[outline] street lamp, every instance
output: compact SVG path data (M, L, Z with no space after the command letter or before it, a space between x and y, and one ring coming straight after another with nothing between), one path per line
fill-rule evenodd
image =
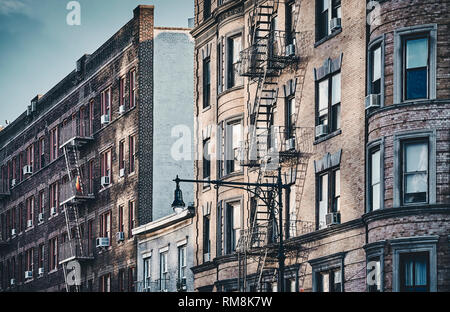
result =
M203 183L219 186L223 186L247 190L256 196L260 195L250 189L253 187L263 187L276 188L278 195L279 231L278 258L279 271L278 272L278 285L279 283L278 292L284 292L284 286L285 252L283 238L283 230L282 219L283 213L282 190L289 188L295 183L291 181L284 183L282 182L281 168L278 168L278 177L276 183L256 183L236 182L232 182L217 180L204 180L182 179L177 176L173 181L176 182L175 197L172 206L175 212L180 211L179 209L184 209L185 205L182 198L182 193L178 183L183 182L205 184Z
M177 178L174 180L176 183L176 188L174 192L174 200L172 204L172 207L175 213L180 213L185 208L185 204L183 200L183 197L182 192L179 186L180 179L179 178L177 174Z

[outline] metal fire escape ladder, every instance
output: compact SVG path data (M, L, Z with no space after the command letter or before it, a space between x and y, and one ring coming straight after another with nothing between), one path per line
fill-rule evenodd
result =
M64 206L64 210L66 223L67 237L69 241L71 256L75 259L77 254L76 251L78 247L82 255L83 253L83 246L81 238L81 233L78 208L77 204L65 203ZM74 183L73 172L76 172L76 176L82 193L84 193L83 186L81 182L82 177L79 162L79 152L75 140L68 144L63 147L69 181L69 183ZM66 291L69 292L69 286L67 282L67 263L63 263L63 268L66 287ZM76 187L71 187L73 197L76 197ZM79 287L76 285L76 291L79 292ZM75 233L72 233L72 229L74 229Z

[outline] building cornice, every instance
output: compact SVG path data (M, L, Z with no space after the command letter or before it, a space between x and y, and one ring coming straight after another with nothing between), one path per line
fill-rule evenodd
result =
M409 216L414 215L414 216L428 214L450 214L450 204L435 204L431 205L411 206L404 206L396 208L390 208L382 209L370 212L363 215L361 219L362 219L365 224L379 220L387 219L397 217Z

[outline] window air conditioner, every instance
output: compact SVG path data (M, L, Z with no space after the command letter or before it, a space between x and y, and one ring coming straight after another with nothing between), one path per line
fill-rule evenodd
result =
M27 227L29 228L33 226L33 220L27 220Z
M102 125L107 124L110 122L109 115L102 115L101 118L101 123Z
M96 239L96 246L97 248L108 247L110 246L110 242L108 237L100 237Z
M369 94L365 99L365 108L366 110L374 108L378 108L380 107L380 103L381 95L379 94Z
M328 134L328 126L326 125L318 125L317 127L316 125L315 131L316 137L320 137L325 135Z
M32 166L28 165L25 165L23 168L23 174L26 175L32 174Z
M124 232L117 232L116 234L116 238L117 242L124 241L125 237Z
M295 56L295 45L293 44L289 44L288 46L287 44L285 51L286 57L290 57Z
M124 114L125 112L125 105L120 105L119 108L119 112L120 114Z
M329 226L333 225L340 224L341 219L340 212L332 212L334 213L330 213L326 214L326 225Z
M16 229L14 228L12 229L11 230L11 236L15 236L17 233Z
M104 186L108 186L110 183L110 177L108 176L103 176L105 177L101 177L101 185Z
M38 269L38 273L41 277L44 273L44 267L43 269L42 267Z
M38 217L38 221L41 222L45 221L44 220L44 214L43 213L39 213Z
M287 139L285 145L286 143L285 147L286 151L295 150L296 146L295 148L295 138L289 138L291 139Z
M119 177L123 177L125 174L125 169L123 168L119 170Z
M15 281L16 282L14 278L13 277L10 281L10 285L13 286L15 285Z
M56 214L56 208L54 207L53 206L50 210L51 217L52 216Z
M25 279L28 279L32 278L33 274L32 276L32 271L25 271Z
M14 187L16 184L16 179L12 179L11 182L11 187Z
M333 32L340 29L341 27L341 19L339 18L332 18L330 22L330 28L331 32Z

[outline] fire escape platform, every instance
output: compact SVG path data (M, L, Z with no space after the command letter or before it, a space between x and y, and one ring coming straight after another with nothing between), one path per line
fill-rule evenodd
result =
M76 146L79 148L80 148L88 144L94 140L94 138L93 137L75 136L63 142L60 146L61 149L68 145L71 146Z
M95 198L96 197L92 194L87 194L89 195L75 195L70 197L66 199L59 204L61 205L59 206L80 204L90 200L94 200Z

